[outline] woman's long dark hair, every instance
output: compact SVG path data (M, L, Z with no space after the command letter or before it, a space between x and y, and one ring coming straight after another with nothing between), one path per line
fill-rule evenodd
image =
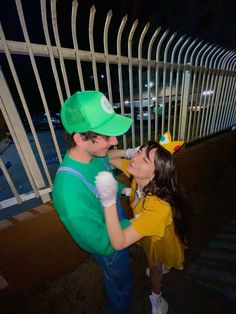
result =
M146 154L149 159L150 152L154 149L156 149L154 160L155 168L154 174L154 178L144 187L143 191L145 195L155 195L159 198L169 203L172 209L172 213L174 225L175 230L179 237L182 242L186 244L186 237L188 232L189 222L189 208L178 183L176 169L173 157L172 157L171 153L164 148L158 143L154 141L150 141L145 145L141 146L140 149L146 147Z

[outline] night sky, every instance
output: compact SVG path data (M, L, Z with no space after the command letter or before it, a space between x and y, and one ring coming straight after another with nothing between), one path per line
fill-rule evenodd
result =
M86 24L88 19L89 9L94 3L97 11L95 21L97 26L104 25L107 12L111 9L113 10L112 24L114 28L118 27L124 14L128 14L128 22L131 26L136 18L140 21L138 28L141 29L149 21L151 22L150 33L153 33L157 27L162 26L163 31L169 28L171 33L177 31L179 36L185 34L192 37L192 39L197 39L207 41L224 47L230 49L236 49L236 0L111 0L79 0L78 16L81 23ZM17 25L17 16L15 13L15 0L0 0L0 16L3 26L6 25L7 30L12 40L20 36ZM28 16L27 20L32 26L32 33L31 38L38 43L43 36L38 26L40 17L40 0L22 0L23 7ZM58 12L58 18L62 20L63 28L66 27L65 22L70 16L70 12L71 0L57 0ZM86 42L87 33L83 29L82 39Z
M110 1L108 0L97 0L93 1L89 0L82 0L78 2L81 8L84 6L89 7L93 4L95 4L97 10L96 15L105 14L109 9L113 9L113 18L116 18L121 21L122 17L127 14L130 21L134 21L138 17L141 26L150 21L154 31L159 25L164 29L170 29L171 33L177 31L179 35L185 34L192 37L211 42L229 49L236 49L236 0L117 0Z

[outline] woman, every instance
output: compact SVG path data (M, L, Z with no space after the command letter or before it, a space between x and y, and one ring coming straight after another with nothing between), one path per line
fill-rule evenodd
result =
M152 313L166 313L168 309L168 304L161 295L162 268L163 264L168 268L183 269L184 255L184 247L186 228L187 213L182 195L178 187L175 165L171 153L158 143L152 141L140 147L130 160L123 159L126 155L126 150L112 150L109 154L111 164L123 171L125 175L132 178L131 187L130 204L134 214L134 218L129 226L124 229L120 227L115 204L115 197L117 189L117 184L112 175L105 172L100 173L96 178L96 186L103 206L109 235L112 246L117 250L125 248L137 242L141 245L147 255L150 271L150 277L152 293L150 299L152 306Z

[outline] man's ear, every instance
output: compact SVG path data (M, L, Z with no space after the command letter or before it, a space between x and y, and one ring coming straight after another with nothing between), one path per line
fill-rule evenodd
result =
M82 141L83 143L84 141L81 134L79 133L75 133L73 136L73 138L75 142L77 145L81 145Z

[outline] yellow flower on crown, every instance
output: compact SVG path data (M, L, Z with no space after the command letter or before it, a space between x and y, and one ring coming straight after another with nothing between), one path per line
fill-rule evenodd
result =
M164 133L161 137L159 141L160 146L161 145L172 154L179 150L184 143L184 141L173 141L172 142L171 137L169 130L168 132Z

